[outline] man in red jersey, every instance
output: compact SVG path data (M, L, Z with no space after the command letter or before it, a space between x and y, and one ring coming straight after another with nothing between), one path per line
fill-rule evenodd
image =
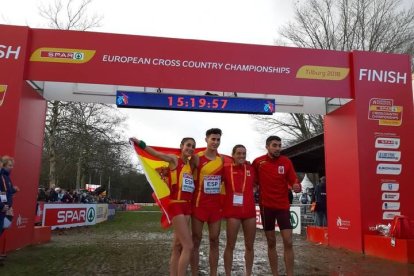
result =
M193 206L191 224L192 222L192 232L194 248L193 252L193 256L191 264L192 270L192 275L199 275L199 249L202 237L202 232L204 223L208 224L210 250L209 253L210 275L217 275L217 271L219 255L219 238L222 215L221 197L222 183L222 174L224 159L218 154L217 150L220 144L222 132L217 127L207 130L205 139L207 144L206 150L193 157L196 169L194 174L195 188L193 196Z
M300 191L300 185L296 183L297 177L291 161L287 157L280 155L281 147L281 139L277 136L269 136L266 141L267 154L256 158L253 163L258 181L260 194L259 201L263 226L268 244L268 256L270 265L273 275L278 275L278 260L276 248L275 221L277 221L283 241L284 247L284 259L287 275L293 275L294 254L292 243L292 226L290 220L290 206L288 196L289 184L296 191Z

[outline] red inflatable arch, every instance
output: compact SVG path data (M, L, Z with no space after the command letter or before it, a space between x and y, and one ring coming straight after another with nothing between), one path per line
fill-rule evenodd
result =
M401 214L414 218L413 186L414 151L413 136L413 96L409 56L355 51L345 52L203 41L87 32L35 29L0 24L0 114L2 130L0 138L0 153L15 156L16 164L12 179L23 191L14 199L19 222L10 233L9 251L31 243L45 121L46 99L115 102L114 91L120 87L158 87L183 91L219 91L245 93L276 98L276 110L287 112L326 113L325 131L326 174L328 182L328 196L329 245L362 252L372 243L372 233L369 228L380 223L388 224L394 215ZM284 105L284 99L301 104ZM86 93L90 88L100 93Z

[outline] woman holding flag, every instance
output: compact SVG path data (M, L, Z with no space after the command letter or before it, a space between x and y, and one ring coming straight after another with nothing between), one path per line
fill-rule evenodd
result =
M246 160L246 148L242 145L237 145L233 147L232 154L233 162L224 165L224 180L226 193L225 198L223 212L223 217L226 219L227 241L224 253L224 264L226 276L231 274L233 258L233 254L240 226L243 228L245 247L245 275L251 275L252 271L254 252L253 248L256 231L256 215L254 197L253 191L255 182L255 172L253 167Z
M131 141L135 142L138 147L154 157L164 161L168 163L168 185L170 189L170 200L167 209L169 215L172 220L172 225L174 229L174 237L173 246L170 263L170 275L185 275L189 264L193 248L192 236L190 231L189 222L192 208L191 201L194 189L193 172L194 166L189 162L194 153L195 147L195 139L186 137L181 140L180 147L181 152L180 156L173 154L166 154L146 145L144 141L136 138L131 138Z

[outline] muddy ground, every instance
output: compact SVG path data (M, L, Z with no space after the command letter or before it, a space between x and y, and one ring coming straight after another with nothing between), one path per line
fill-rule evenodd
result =
M150 229L158 229L158 221L146 222L146 227L130 225L119 228L114 222L104 223L98 227L80 228L53 232L52 242L38 246L33 246L10 253L5 265L0 268L0 275L152 275L168 275L168 263L172 235L171 231L155 231ZM295 265L295 275L414 275L414 264L402 264L351 252L332 248L307 242L305 235L294 235ZM255 245L254 275L270 275L267 257L267 249L264 233L258 229ZM242 233L240 233L235 252L233 268L233 275L243 275L243 244ZM206 234L201 245L200 268L200 275L208 275L208 242ZM285 273L282 256L282 243L278 235L279 265L279 271L281 275ZM224 252L225 234L223 230L221 234L220 255ZM219 274L224 275L223 260L220 256L219 267Z

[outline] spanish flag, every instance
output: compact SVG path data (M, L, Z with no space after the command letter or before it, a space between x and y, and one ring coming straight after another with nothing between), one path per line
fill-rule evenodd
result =
M161 224L163 228L168 228L171 224L171 218L168 212L168 207L170 199L170 190L168 184L168 180L169 164L149 154L144 150L140 148L137 144L131 141L138 156L139 161L141 165L145 175L154 192L153 197L157 204L160 208L162 212ZM169 148L150 146L158 151L163 153L170 154L180 155L180 149Z
M171 217L168 212L168 206L170 201L169 174L169 164L149 154L144 150L139 147L136 143L130 140L137 154L138 158L148 182L154 191L152 195L155 201L162 211L161 224L162 228L167 228L172 225ZM181 156L181 150L177 148L171 148L151 146L154 150L167 154L173 154L177 156ZM231 163L232 161L231 157L222 154L225 163ZM205 150L207 148L196 148L194 153L197 153Z

